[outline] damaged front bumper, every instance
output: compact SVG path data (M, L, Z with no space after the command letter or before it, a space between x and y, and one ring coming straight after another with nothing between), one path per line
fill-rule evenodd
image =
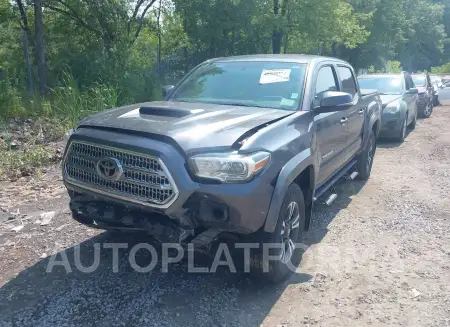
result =
M178 226L171 220L164 216L154 212L153 213L137 210L112 203L107 202L84 195L74 195L70 201L70 208L74 219L81 223L91 227L109 230L136 231L141 231L153 236L163 243L182 243L191 236L195 232L191 229L185 229Z

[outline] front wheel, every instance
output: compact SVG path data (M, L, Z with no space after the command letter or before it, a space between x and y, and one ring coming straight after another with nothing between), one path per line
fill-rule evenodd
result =
M432 101L428 101L430 102L425 106L424 110L423 108L422 116L425 118L429 118L431 116L433 109L433 105Z
M408 118L407 115L406 115L402 124L401 130L400 130L398 138L397 136L397 141L403 143L406 137L407 127L407 122Z
M293 274L301 259L301 248L295 246L302 240L304 232L305 214L305 207L303 194L301 188L296 184L291 184L287 190L281 208L275 230L271 233L264 232L260 243L260 247L252 258L253 266L252 272L259 277L275 283L285 280Z
M371 172L374 157L376 149L376 139L375 134L373 130L371 130L369 136L366 146L358 159L357 166L358 175L358 179L365 180L369 179Z
M416 110L413 121L411 122L410 126L411 130L414 130L416 126L417 120L417 110Z

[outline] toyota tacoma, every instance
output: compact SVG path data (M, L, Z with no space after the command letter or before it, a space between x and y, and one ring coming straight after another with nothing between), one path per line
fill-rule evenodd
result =
M68 138L63 161L63 179L68 190L73 218L86 225L107 230L142 231L152 235L161 242L175 242L182 245L193 244L200 250L219 240L256 241L262 244L277 244L276 259L266 263L258 248L253 255L258 267L269 267L263 274L270 281L281 281L293 273L288 264L299 262L301 255L295 247L309 227L313 203L321 198L329 205L336 197L333 186L342 177L368 179L371 172L380 125L381 99L375 91L360 89L352 67L344 61L332 58L298 55L254 55L212 59L199 65L191 71L175 86L165 87L165 100L126 106L97 113L82 120Z

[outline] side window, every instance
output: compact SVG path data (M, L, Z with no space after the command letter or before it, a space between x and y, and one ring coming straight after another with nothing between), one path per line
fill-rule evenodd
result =
M405 75L405 82L406 80L405 86L406 90L408 90L412 88L415 88L416 87L413 80L412 79L410 75Z
M327 91L337 91L338 89L333 68L330 66L325 66L319 69L317 77L315 90L314 103L314 107L319 106L322 99L323 93Z
M345 92L350 94L353 96L355 96L357 92L356 84L355 79L352 72L348 67L342 66L338 66L338 72L342 86L342 90L340 91Z

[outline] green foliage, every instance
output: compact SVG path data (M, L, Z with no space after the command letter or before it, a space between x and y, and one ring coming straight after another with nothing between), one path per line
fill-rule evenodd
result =
M20 95L18 89L14 88L6 81L0 81L0 117L6 118L10 118L24 116L26 113L25 108L23 107Z
M45 99L27 93L28 78L24 53L24 25L16 1L0 0L0 118L37 115L61 118L66 126L74 125L81 117L112 106L160 98L160 84L173 83L197 64L211 57L274 52L319 54L340 57L360 68L367 68L371 71L398 71L402 66L409 70L423 70L450 61L450 40L445 33L450 31L450 0L189 0L63 0L43 0L44 32L48 95ZM33 81L37 85L34 31L34 12L32 1L22 1L28 21L28 41L30 49ZM156 19L162 16L160 25Z
M450 62L441 66L433 67L431 68L431 72L435 74L450 74Z
M401 64L399 61L387 61L384 67L379 69L372 65L367 68L369 69L367 69L369 73L399 73L403 71Z
M386 65L386 73L399 73L403 70L399 61L388 61Z
M55 161L54 156L51 150L43 146L37 146L32 149L24 151L11 151L6 148L0 148L0 178L2 178L2 175L6 175L10 176L16 172L14 171L28 167L35 168L44 166Z
M74 127L80 119L88 115L105 109L114 107L118 105L118 93L115 88L104 84L97 83L93 85L88 89L83 92L81 92L73 76L66 72L63 78L64 86L52 90L52 108L53 106L55 116L60 117L65 126L70 127Z

